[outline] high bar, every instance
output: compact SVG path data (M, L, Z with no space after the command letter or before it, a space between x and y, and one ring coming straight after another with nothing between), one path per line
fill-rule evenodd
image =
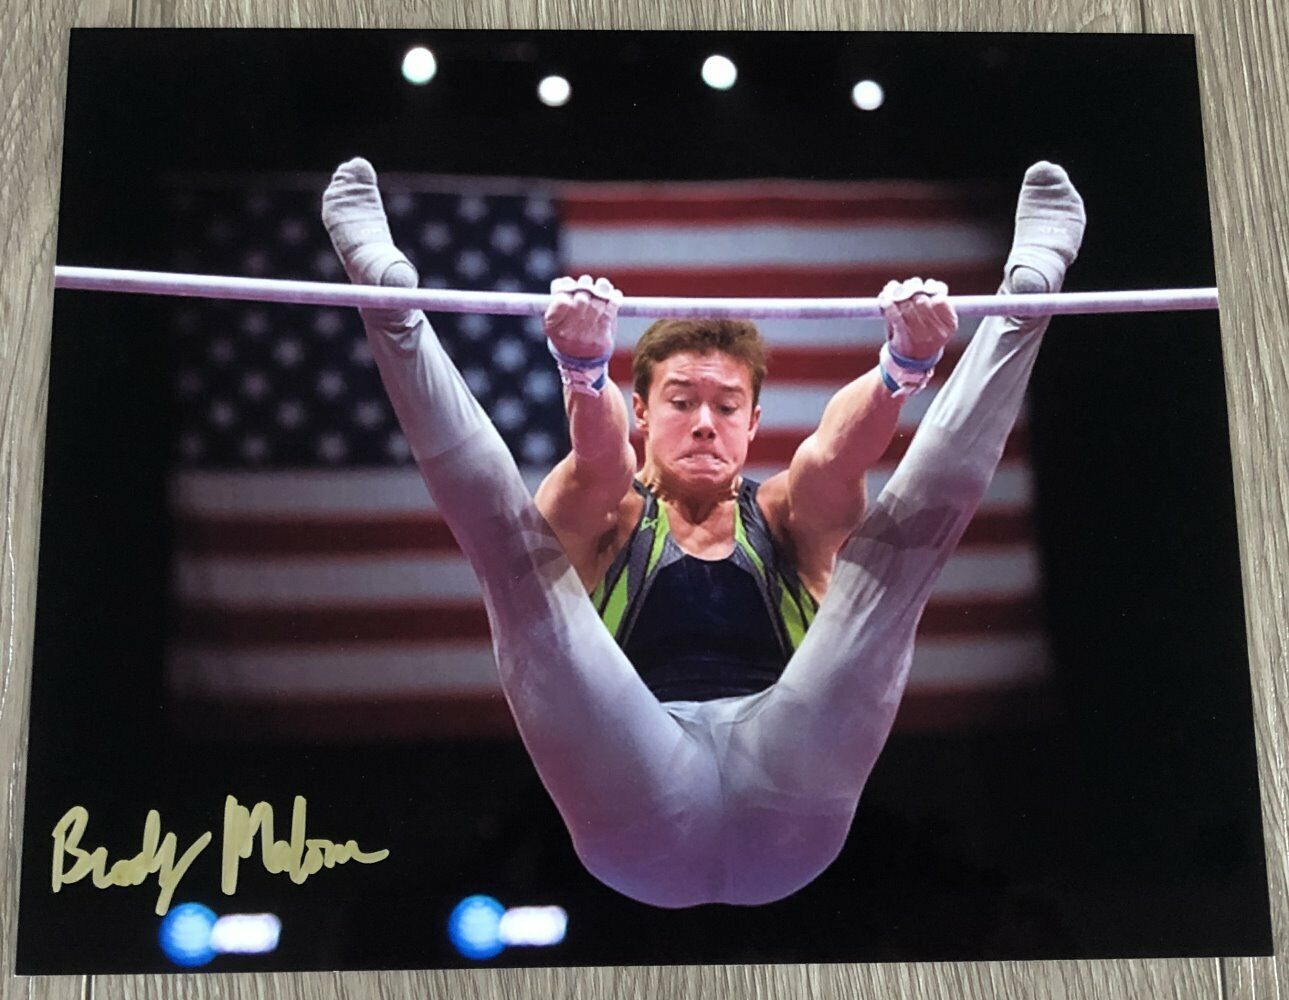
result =
M395 309L419 308L427 312L541 315L552 299L545 293L471 291L424 288L407 289L337 283L109 269L57 265L55 269L55 288L65 289L308 305ZM1217 288L1204 288L1052 293L1023 295L951 295L947 297L961 317L1007 315L1016 316L1210 310L1219 308ZM698 317L772 319L881 318L877 298L827 298L807 299L765 298L625 296L618 315L628 317Z

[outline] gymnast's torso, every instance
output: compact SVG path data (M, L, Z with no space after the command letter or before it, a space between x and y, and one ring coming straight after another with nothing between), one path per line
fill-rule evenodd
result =
M801 583L789 554L775 538L758 500L759 483L742 478L729 504L699 533L639 480L633 481L632 502L622 511L629 531L591 596L602 618L652 692L662 701L698 701L756 693L775 683L812 620L818 604Z
M730 559L706 560L684 554L661 570L625 642L624 652L651 691L662 701L699 701L756 693L776 682L786 663L754 578Z

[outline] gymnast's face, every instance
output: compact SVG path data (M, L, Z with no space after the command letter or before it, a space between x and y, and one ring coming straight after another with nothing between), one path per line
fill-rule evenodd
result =
M751 372L746 364L720 351L701 353L686 351L674 354L654 366L647 402L634 395L635 416L645 443L646 467L667 483L704 490L728 485L742 470L759 422L760 406L754 406Z

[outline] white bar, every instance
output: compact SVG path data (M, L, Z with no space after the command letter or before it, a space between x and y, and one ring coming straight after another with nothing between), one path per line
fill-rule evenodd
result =
M550 301L549 294L389 288L322 282L309 282L55 266L55 288L365 308L419 308L432 312L534 315L543 313ZM949 297L960 316L999 315L1026 316L1069 314L1217 309L1217 288L1104 292L1060 293L1019 296L986 295ZM626 297L619 311L622 316L788 318L878 317L882 313L876 298L830 298L810 299Z

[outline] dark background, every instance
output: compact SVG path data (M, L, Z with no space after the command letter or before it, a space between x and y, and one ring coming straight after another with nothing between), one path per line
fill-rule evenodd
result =
M114 860L137 852L145 811L156 807L183 847L209 828L217 838L183 882L175 901L202 900L220 912L271 910L284 918L283 943L270 957L216 959L210 970L461 966L443 931L449 909L469 892L490 892L508 905L556 903L570 911L570 936L558 949L504 951L495 964L615 964L1006 959L1271 953L1220 343L1216 313L1058 318L1033 377L1031 425L1057 700L1046 722L978 735L894 736L872 775L843 856L817 881L784 902L758 908L650 909L610 892L586 874L518 742L326 749L190 743L168 730L161 673L169 550L165 495L169 408L165 299L57 292L53 332L18 963L20 974L168 969L155 943L155 877L139 888L49 890L50 829L71 804L89 808L88 845L107 844ZM982 35L134 31L78 30L72 33L57 261L155 270L173 242L157 192L161 175L179 169L327 171L356 153L389 170L602 179L746 177L981 179L1016 187L1026 165L1043 157L1065 165L1086 199L1091 224L1067 290L1202 286L1214 283L1194 49L1190 37ZM224 795L274 801L282 823L294 793L308 796L311 832L393 850L383 864L323 871L300 887L246 862L236 898L219 895L217 853ZM425 89L400 79L401 53L418 41L436 51L440 73ZM709 91L696 74L710 51L731 55L741 74L732 92ZM571 78L574 99L562 110L539 106L533 88L548 71ZM874 114L851 107L848 90L862 76L881 81L888 101Z

